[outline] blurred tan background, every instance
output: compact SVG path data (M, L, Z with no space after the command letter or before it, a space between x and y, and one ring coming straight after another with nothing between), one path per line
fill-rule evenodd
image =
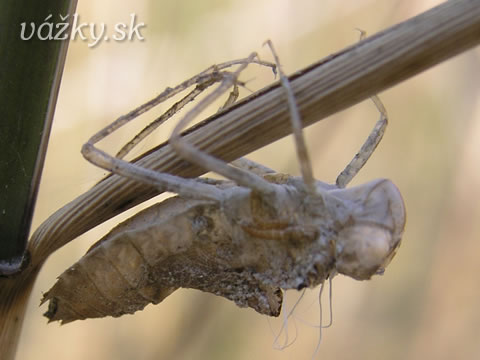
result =
M333 298L334 324L323 332L323 340L318 359L467 359L480 358L480 238L479 206L480 180L480 52L477 48L380 94L390 116L390 124L385 137L373 157L354 181L359 183L380 177L391 178L401 190L407 207L408 221L401 249L383 276L368 282L359 282L339 276L335 278ZM129 22L131 13L148 26L142 30L145 41L101 42L93 49L79 39L71 41L34 220L33 230L54 211L89 188L106 173L85 162L80 153L81 145L95 132L117 117L149 99L168 86L172 86L212 64L245 56L252 51L259 51L262 58L272 59L262 44L268 38L274 42L286 72L290 74L358 40L358 27L372 34L439 4L438 0L361 0L345 2L330 0L209 0L187 1L122 0L80 1L77 10L81 21L106 24L109 32L117 22ZM119 221L134 213L136 209L91 231L54 254L43 269L33 292L18 353L18 360L55 358L68 359L311 359L318 338L318 288L308 292L295 314L298 334L295 343L283 351L273 349L274 336L271 330L278 331L282 321L268 319L251 310L241 309L221 298L191 290L179 290L157 306L150 306L133 316L76 322L63 326L48 324L41 315L47 308L38 306L42 293L50 288L58 275L82 256L88 247ZM360 147L378 117L375 107L367 101L308 128L307 137L316 177L331 183ZM253 154L252 158L280 171L299 174L291 139L285 139ZM255 68L242 76L254 91L273 81L270 71ZM116 151L145 121L130 127L102 145L111 152ZM150 146L164 139L171 129L166 125L150 140ZM287 294L287 304L292 305L299 293ZM142 143L135 155L150 147ZM293 338L295 330L292 321L289 336Z

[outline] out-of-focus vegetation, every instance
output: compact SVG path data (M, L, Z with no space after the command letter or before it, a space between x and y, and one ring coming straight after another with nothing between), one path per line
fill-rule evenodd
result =
M381 94L390 116L390 124L385 137L374 156L354 181L358 183L380 177L392 178L402 192L407 206L408 224L400 251L384 275L369 282L359 282L339 277L334 280L334 327L324 330L321 358L350 359L378 358L399 359L449 358L470 359L480 356L477 334L480 329L480 287L475 275L480 271L478 233L480 173L478 167L480 130L479 49L475 49ZM78 38L71 43L34 220L33 229L58 208L93 185L105 173L84 161L79 150L88 137L115 118L152 97L167 86L173 85L215 63L241 57L257 49L265 60L271 56L261 45L268 38L274 42L286 72L290 73L358 40L358 27L372 34L430 8L441 1L355 1L346 5L337 1L306 0L301 2L270 0L177 2L145 0L136 2L107 0L102 2L80 2L77 11L80 21L106 24L110 31L117 22L129 22L131 13L136 13L138 22L145 22L144 41L102 42L92 49ZM273 336L269 325L278 330L282 321L268 319L250 310L241 309L223 299L191 290L180 290L157 306L151 306L134 316L77 322L61 327L56 324L47 325L38 304L42 291L48 290L58 275L80 257L88 247L117 222L118 217L93 230L54 254L43 269L34 290L19 346L18 360L56 356L71 359L270 359L311 358L319 331L309 324L318 325L317 290L309 291L296 312L298 333L295 344L280 352L272 348ZM378 116L373 105L367 101L307 129L307 137L316 177L330 183L359 148ZM299 174L291 139L285 139L253 154L252 158L280 171ZM270 71L253 68L241 77L249 81L248 88L257 89L273 80ZM103 143L104 148L114 152L142 126L137 123ZM151 146L169 135L169 123L150 142ZM287 296L287 306L293 304L298 294L293 292ZM148 150L148 145L141 145L136 154ZM292 322L290 337L295 330Z
M68 43L64 41L43 41L36 36L31 36L33 27L41 37L48 38L49 32L48 23L61 22L60 17L52 18L52 10L66 16L72 3L68 0L47 2L11 1L7 0L0 3L0 48L2 52L0 59L0 107L2 111L2 120L0 124L0 208L0 273L5 276L20 271L31 223L34 206L44 159L67 47ZM45 18L47 23L38 31Z

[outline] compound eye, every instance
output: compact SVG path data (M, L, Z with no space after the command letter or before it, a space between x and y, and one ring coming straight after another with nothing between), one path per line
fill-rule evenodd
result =
M383 272L385 266L387 266L394 254L395 246L392 247L392 232L383 227L373 224L354 224L343 229L339 232L336 244L336 268L338 272L359 280L368 280L375 274Z

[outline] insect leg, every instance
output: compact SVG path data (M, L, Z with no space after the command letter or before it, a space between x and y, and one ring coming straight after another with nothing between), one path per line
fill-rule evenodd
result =
M231 165L244 170L251 172L260 176L268 175L273 174L271 175L279 174L275 171L261 164L255 162L246 158L240 158L230 163ZM225 180L214 179L205 177L200 177L195 179L198 182L210 184L215 185L224 184Z
M257 53L252 53L246 60L236 71L225 77L217 88L203 99L190 111L180 121L175 128L170 138L170 143L179 156L190 162L198 165L204 168L224 176L242 186L248 187L255 191L268 196L275 193L275 185L268 182L261 177L253 173L240 168L234 167L208 154L199 151L195 147L184 140L180 133L193 119L196 116L215 100L229 89L237 81L237 77L243 69L257 57Z
M187 104L192 101L208 87L214 84L214 79L210 80L212 81L202 83L197 85L193 90L180 100L173 105L164 113L158 117L149 124L137 134L128 142L124 145L116 155L117 158L123 158L140 142L153 132L157 128L183 108Z
M239 96L239 89L238 84L236 81L233 85L233 88L223 106L219 108L218 112L220 112L225 109L227 108L235 103Z
M126 121L132 120L143 112L175 95L191 86L196 84L195 88L183 98L172 106L163 114L149 124L139 133L121 148L115 157L124 158L127 153L131 151L136 145L150 134L163 123L169 119L205 90L223 79L223 69L236 65L245 61L245 59L241 59L212 66L201 73L185 81L173 89L168 94L169 87L161 94L147 103L150 107L143 109L144 105L125 116L130 118ZM219 110L219 112L235 102L239 95L238 84L234 83L234 88L226 102ZM254 59L253 63L272 68L275 74L276 69L274 64L256 59ZM139 113L135 111L139 109L143 110Z
M339 175L336 180L336 185L340 188L345 188L347 185L366 163L373 153L381 140L383 136L388 123L388 118L386 110L383 104L378 97L374 94L371 98L380 113L380 117L367 139L359 151L346 167Z
M373 153L381 140L384 134L386 127L388 124L388 118L386 110L383 104L376 94L371 98L380 113L380 118L375 125L369 136L359 151L346 167L339 175L336 180L336 185L340 188L345 188L347 184L351 181L365 164ZM363 40L366 36L366 32L362 29L356 28L360 33L359 41Z
M300 164L303 180L310 194L316 194L315 180L313 174L311 163L303 134L301 119L294 95L288 79L281 68L278 56L271 41L267 39L266 43L270 48L274 57L279 74L281 83L285 90L287 96L293 132L297 154Z
M253 161L246 158L240 158L230 163L234 166L254 173L260 176L264 176L263 175L276 173L276 171L269 168L263 165Z
M162 191L166 191L176 193L183 197L195 199L221 200L221 191L214 186L196 181L195 179L188 179L165 173L160 173L123 160L116 158L97 148L94 145L91 140L84 144L81 151L84 157L89 161L98 166L111 172L158 188Z
M253 161L246 158L241 158L229 163L236 167L247 171L252 172L260 176L267 174L276 173L276 171L269 168L263 165ZM233 89L230 93L228 98L224 104L219 110L219 112L235 103L238 98L239 94L239 89L237 83L233 84Z
M91 137L91 142L95 143L99 141L126 124L161 103L169 99L192 86L201 84L212 79L212 74L221 72L223 70L236 65L243 64L248 60L253 63L272 68L272 72L276 73L276 69L274 64L256 58L251 60L245 58L226 62L216 65L212 65L200 73L186 80L173 88L168 87L162 92L154 98L138 107L126 114L120 117L112 123Z
M269 168L263 165L253 161L246 158L241 158L229 163L236 167L247 171L252 172L260 176L267 174L276 173L276 171ZM230 93L228 98L222 107L218 110L219 112L235 103L239 96L239 88L237 83L235 83L231 92Z
M94 135L82 148L82 153L87 160L100 167L113 172L159 188L163 190L177 193L190 198L213 199L219 199L220 191L211 185L198 182L192 179L186 179L168 174L159 173L122 160L112 156L96 148L94 144L107 136L122 126L164 101L193 85L197 85L195 89L174 105L164 114L148 126L135 138L124 146L119 153L119 157L123 157L140 141L144 138L163 122L172 116L180 109L197 96L205 89L217 82L225 83L224 78L231 78L231 73L222 70L231 66L241 64L255 63L275 69L275 65L254 57L231 61L209 67L201 73L185 81L174 88L168 88L156 97L121 117Z
M118 118L116 122L95 135L82 147L82 153L87 160L100 167L123 176L157 187L165 191L174 192L183 196L191 198L212 199L218 200L220 197L220 191L213 185L198 182L193 179L188 179L163 173L156 172L112 156L96 148L94 144L99 141L120 126L122 118ZM189 96L195 96L195 89L169 110L174 109L176 105L189 100ZM131 145L131 147L127 148L125 153L129 151L141 138L134 143L134 139L125 146ZM165 120L173 114L168 111L159 118L161 121L163 116ZM132 116L126 115L128 122L138 115L138 113ZM149 126L143 132L149 131Z

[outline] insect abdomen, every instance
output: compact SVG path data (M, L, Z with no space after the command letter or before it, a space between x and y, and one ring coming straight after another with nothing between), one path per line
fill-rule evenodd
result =
M250 242L243 238L239 238L232 242L232 224L224 219L218 205L203 201L186 201L180 198L172 198L145 210L119 225L93 246L77 263L62 274L52 289L45 294L42 303L50 300L49 309L45 315L52 321L57 320L65 323L80 319L110 316L116 317L141 310L150 303L157 304L179 287L193 288L219 295L231 300L241 307L250 307L263 314L278 316L282 300L282 294L278 286L263 283L256 276L255 266L248 255L245 260L241 255Z
M91 247L87 254L60 276L56 284L44 296L41 303L50 300L49 309L45 315L52 321L60 320L64 323L80 319L110 316L116 317L140 310L150 303L157 304L178 288L158 281L155 267L170 256L189 248L193 240L193 235L188 226L188 218L175 210L186 209L181 198L175 198L151 207L116 227L107 235ZM157 221L156 226L152 226L151 220ZM134 229L124 231L127 225ZM183 230L178 232L179 227Z

